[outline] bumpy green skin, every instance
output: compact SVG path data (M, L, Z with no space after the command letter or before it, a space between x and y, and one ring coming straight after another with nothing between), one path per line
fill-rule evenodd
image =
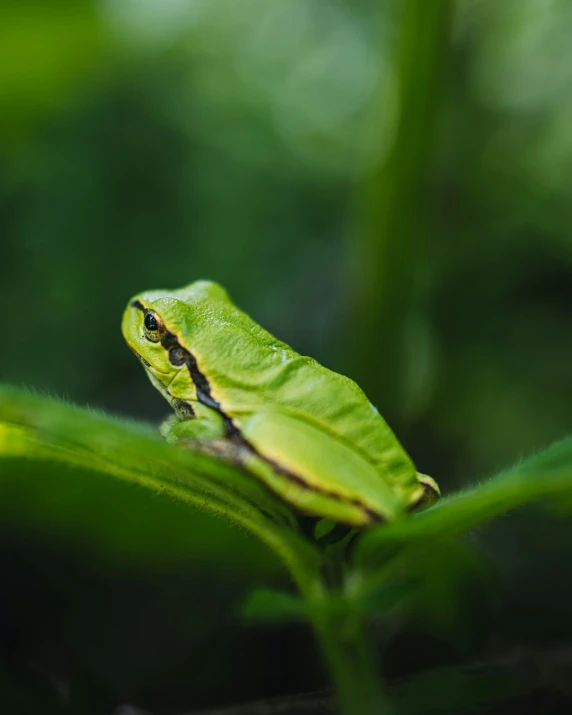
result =
M235 457L283 498L304 512L362 528L378 519L393 520L410 508L432 502L440 494L434 480L418 475L413 464L379 413L353 381L329 370L274 338L234 305L223 288L213 282L199 281L179 290L146 292L132 298L126 309L121 327L126 341L145 366L152 381L174 408L178 418L169 420L162 431L169 441L190 443L194 440L232 443ZM147 332L143 321L149 312L164 326L162 341ZM170 353L174 346L186 352ZM181 355L191 355L182 365Z

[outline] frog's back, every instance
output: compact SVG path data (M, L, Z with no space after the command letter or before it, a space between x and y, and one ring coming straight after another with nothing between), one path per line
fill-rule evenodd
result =
M386 423L361 389L350 379L325 368L312 358L300 355L266 331L232 303L224 290L218 285L201 281L183 289L185 302L193 306L186 329L200 370L210 382L213 395L237 422L265 406L278 406L306 421L312 421L326 431L356 448L383 474L393 476L401 483L415 480L415 468Z

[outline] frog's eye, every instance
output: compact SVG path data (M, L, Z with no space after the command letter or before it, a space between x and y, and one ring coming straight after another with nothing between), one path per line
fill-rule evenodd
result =
M151 311L146 311L144 319L144 332L147 339L152 342L160 342L162 338L166 333L166 329L163 322L159 316Z

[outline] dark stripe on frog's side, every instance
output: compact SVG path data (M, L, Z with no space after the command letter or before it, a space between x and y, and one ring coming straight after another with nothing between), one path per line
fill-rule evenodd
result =
M197 397L201 403L219 412L224 418L232 423L232 419L225 415L219 402L212 397L211 389L208 380L199 370L196 359L189 351L181 346L176 336L167 330L161 341L161 345L168 351L171 364L175 366L184 364L186 365L197 392ZM179 351L184 357L173 358L174 351Z
M273 460L260 454L249 442L242 438L250 450L260 458L272 466L275 471L295 483L300 487L321 495L337 500L346 504L350 504L358 507L367 515L371 523L382 520L380 516L357 499L345 498L338 494L315 486L311 486L300 476L284 468Z
M176 366L185 364L192 380L195 386L198 400L203 404L218 412L223 417L228 438L235 438L239 436L243 439L239 430L234 423L231 417L225 414L220 404L212 395L210 386L208 380L199 370L196 359L192 353L181 346L177 338L174 334L167 330L161 341L161 345L168 351L170 363ZM178 356L175 358L171 357L174 355ZM180 355L183 355L182 360Z
M231 417L226 414L217 400L213 397L208 379L200 372L195 356L180 344L177 337L167 329L165 334L161 340L161 345L168 351L170 363L176 366L185 364L194 384L199 402L218 412L223 419L228 438L247 449L253 454L270 465L277 472L300 487L347 504L351 504L361 509L372 523L382 520L379 515L357 499L348 499L334 492L309 485L302 477L284 468L273 460L263 455L243 436ZM148 309L139 301L135 300L131 302L132 307L145 313ZM192 410L192 406L187 402L185 404ZM175 356L174 361L171 356Z

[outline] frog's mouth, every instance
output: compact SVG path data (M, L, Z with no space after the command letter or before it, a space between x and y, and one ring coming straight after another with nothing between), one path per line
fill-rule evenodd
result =
M150 380L156 389L169 401L171 400L171 396L168 389L172 380L172 378L167 385L160 381L158 377L155 376L151 370L146 370Z
M171 373L169 372L161 372L148 363L144 358L141 358L146 368L147 373L154 386L167 398L170 400L171 396L168 389L179 374L180 370L176 370ZM161 378L170 378L166 382Z
M178 375L178 371L174 372L170 380L166 383L161 380L159 376L166 376L170 373L160 371L155 368L130 345L129 346L132 351L145 367L145 371L150 380L153 385L167 401L171 404L174 399L169 390L170 385Z
M134 354L145 367L148 372L151 373L159 375L169 375L171 372L164 372L159 370L155 367L145 358L139 353L130 345L128 343L128 346ZM169 382L167 386L168 387L176 375L177 373L176 371L173 376Z
M152 367L150 363L128 343L129 348L133 353L143 364L147 369L152 369Z

